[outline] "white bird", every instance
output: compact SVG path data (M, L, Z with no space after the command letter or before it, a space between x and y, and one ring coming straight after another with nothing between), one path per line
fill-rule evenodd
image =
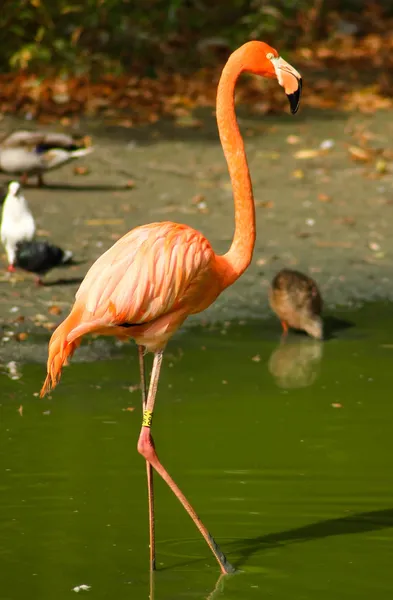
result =
M26 183L29 176L37 175L39 187L44 184L43 177L44 172L55 169L75 159L85 156L94 149L89 145L89 139L85 137L78 138L64 133L39 132L20 130L7 135L0 143L0 170L11 175L20 175L22 183Z
M34 236L36 228L34 218L30 210L27 202L22 192L21 184L13 180L8 187L8 192L3 204L0 232L1 241L5 248L7 254L8 264L8 271L13 272L15 268L17 245L22 242L31 241Z

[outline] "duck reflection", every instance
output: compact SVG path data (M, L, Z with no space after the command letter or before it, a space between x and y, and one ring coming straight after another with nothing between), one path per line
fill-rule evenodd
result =
M269 371L274 378L278 387L286 389L291 389L307 387L313 384L319 375L320 368L320 364L323 354L323 343L319 340L302 337L292 341L290 338L282 339L279 346L273 352L270 357L268 364Z

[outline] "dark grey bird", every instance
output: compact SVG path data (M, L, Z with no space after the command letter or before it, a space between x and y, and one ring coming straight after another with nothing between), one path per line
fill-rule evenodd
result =
M55 267L72 264L73 253L68 250L64 250L57 246L52 244L47 241L32 240L19 242L16 247L16 258L14 266L36 274L36 285L43 285L42 276Z

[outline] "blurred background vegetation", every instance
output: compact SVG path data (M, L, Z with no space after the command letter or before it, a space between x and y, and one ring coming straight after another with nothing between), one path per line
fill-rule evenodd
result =
M2 40L0 55L0 66L3 72L27 71L56 74L67 73L78 75L108 72L115 74L136 69L153 78L157 68L185 71L214 64L236 46L248 39L263 39L287 50L344 35L362 36L369 32L383 29L385 20L393 15L393 2L353 0L269 0L3 0L0 21Z

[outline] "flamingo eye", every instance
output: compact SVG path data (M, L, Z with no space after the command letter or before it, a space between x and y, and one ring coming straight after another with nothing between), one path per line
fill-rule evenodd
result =
M265 56L270 60L271 60L275 58L273 54L271 53L269 53Z

